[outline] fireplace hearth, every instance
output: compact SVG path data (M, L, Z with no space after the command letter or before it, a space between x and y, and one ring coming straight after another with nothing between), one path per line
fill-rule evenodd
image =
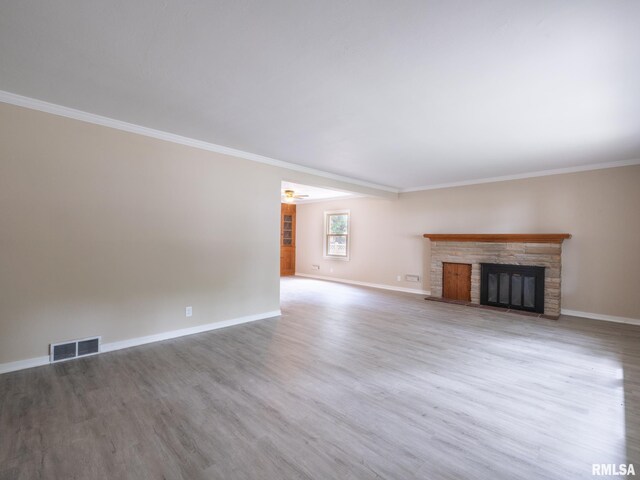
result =
M480 304L539 313L544 313L544 287L545 267L538 266L481 263Z

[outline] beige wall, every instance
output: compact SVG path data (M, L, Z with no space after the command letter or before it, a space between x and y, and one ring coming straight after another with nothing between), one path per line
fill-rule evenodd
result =
M568 232L574 236L563 244L563 309L640 319L640 165L587 172L401 194L396 201L366 198L298 205L297 214L297 271L303 273L408 288L429 290L430 241L422 239L422 233L523 233ZM352 215L351 258L349 262L323 259L322 244L323 210L350 209ZM396 282L396 275L419 274L424 283ZM320 265L320 270L311 269L313 264Z
M49 343L99 334L108 343L279 309L279 192L281 179L394 197L394 195L338 181L274 167L0 103L0 364L47 355ZM423 232L521 232L568 231L575 236L565 244L564 308L636 318L640 318L640 219L640 166L601 171L399 195L399 200L366 198L298 206L298 270L303 272L410 288L424 288L419 284L394 281L397 274L417 273L424 277L429 259L428 242L420 239ZM349 207L353 213L351 262L322 260L322 211ZM192 304L195 315L185 319L184 307ZM608 283L619 276L623 279L617 287ZM311 270L311 264L321 264L321 271Z
M279 212L281 172L277 168L0 103L0 363L48 355L48 343L102 334L104 342L119 341L279 309ZM193 317L185 318L185 306L193 305Z

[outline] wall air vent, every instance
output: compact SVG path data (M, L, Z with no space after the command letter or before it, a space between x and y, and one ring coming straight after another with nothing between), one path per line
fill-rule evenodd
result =
M91 338L88 338L50 345L50 363L73 359L74 358L91 355L99 353L100 347L100 337L95 337Z
M51 361L54 362L74 358L76 357L76 342L70 342L72 343L67 343L55 345L52 345L51 354Z
M82 356L91 354L98 353L99 349L99 337L90 339L78 341L78 345L77 349L78 349L77 355Z

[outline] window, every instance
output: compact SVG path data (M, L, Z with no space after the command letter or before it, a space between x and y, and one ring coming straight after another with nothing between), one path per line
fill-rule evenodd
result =
M325 258L332 258L336 259L349 260L349 243L350 213L347 209L342 211L333 211L325 212L324 254Z

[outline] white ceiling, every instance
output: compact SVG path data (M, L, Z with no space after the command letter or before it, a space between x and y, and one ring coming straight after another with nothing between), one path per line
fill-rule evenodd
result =
M63 2L0 0L0 89L84 111L382 185L407 188L640 158L640 2L636 0L552 0L332 1L233 0L217 1L121 1L73 0Z
M307 197L303 199L295 199L294 203L311 203L317 201L322 201L331 199L353 197L357 196L349 192L346 192L324 188L283 181L281 184L281 192L284 197L284 190L293 190L296 195L307 195Z

